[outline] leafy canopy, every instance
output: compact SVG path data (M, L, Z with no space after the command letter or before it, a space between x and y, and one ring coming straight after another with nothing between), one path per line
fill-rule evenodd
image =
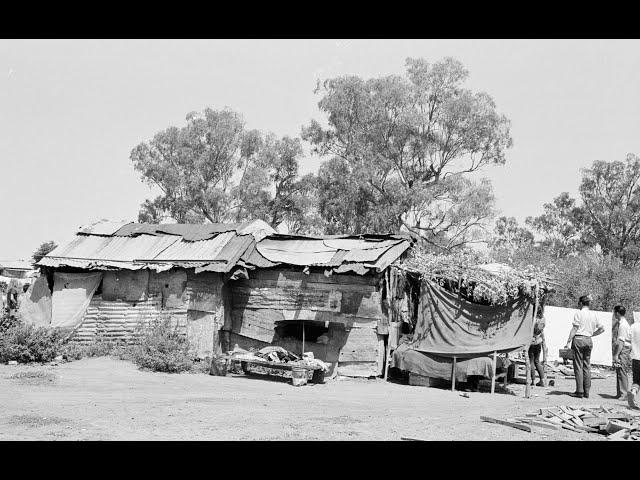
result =
M598 244L605 254L611 253L618 257L626 264L636 264L640 259L640 157L634 154L628 154L625 162L619 161L610 162L595 161L590 169L584 169L580 190L587 227L585 232L587 239Z
M422 59L407 59L405 76L395 75L364 80L356 76L346 76L328 80L317 90L323 94L318 107L327 114L328 124L326 128L314 120L303 131L303 138L312 143L315 153L332 157L319 173L319 196L321 215L332 228L352 233L366 231L397 231L402 227L432 245L450 249L472 241L475 233L493 214L493 195L489 181L474 182L464 175L492 164L504 164L505 152L512 144L507 117L497 112L494 101L488 94L463 88L469 73L460 62L450 57L431 64ZM346 188L337 188L332 179L339 179Z
M302 221L302 217L312 218L304 210L310 206L302 200L301 193L309 190L309 181L298 179L299 160L303 153L300 139L287 137L279 139L273 134L262 135L258 130L247 130L241 115L229 109L217 111L207 108L201 113L192 112L186 116L187 123L183 128L171 127L158 133L148 142L143 142L133 149L130 156L135 168L146 182L159 188L162 193L154 199L148 199L141 206L139 217L140 222L159 223L168 217L180 223L233 222L261 219L275 227L285 221L302 230L308 227L308 222Z
M43 257L55 249L58 245L53 241L46 241L41 244L34 252L32 255L32 259L34 264L41 260Z

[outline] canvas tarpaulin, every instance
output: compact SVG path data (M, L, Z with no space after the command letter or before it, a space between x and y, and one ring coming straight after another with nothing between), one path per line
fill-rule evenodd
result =
M36 326L47 326L51 323L52 303L51 293L48 286L47 280L45 276L39 276L30 287L26 293L21 296L19 311L21 317L26 323L30 323Z
M531 341L533 325L533 304L525 297L521 296L503 305L482 305L470 302L455 294L450 293L431 281L423 280L421 284L421 296L417 322L412 342L410 346L413 350L444 356L471 357L493 352L509 352L523 347Z
M449 357L444 357L421 352L412 349L406 344L401 344L394 352L392 362L392 366L404 371L432 378L439 378L447 380L451 379L453 358ZM466 382L468 376L480 376L488 378L492 377L492 356L488 355L477 356L479 357L457 359L456 364L455 377L458 382ZM496 365L498 370L503 368L503 359L498 356Z
M51 327L70 328L72 329L80 325L90 301L102 278L102 273L66 273L54 272L54 290L52 300L52 314Z

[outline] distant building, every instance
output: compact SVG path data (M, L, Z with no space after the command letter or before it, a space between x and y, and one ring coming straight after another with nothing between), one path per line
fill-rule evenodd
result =
M38 272L31 263L23 260L0 260L0 282L4 282L8 285L16 285L21 287L25 284L33 282L34 277L38 277Z

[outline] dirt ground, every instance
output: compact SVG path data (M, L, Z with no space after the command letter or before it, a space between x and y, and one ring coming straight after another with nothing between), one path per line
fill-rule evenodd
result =
M204 374L164 374L141 371L129 362L103 357L50 366L0 365L0 440L399 440L403 437L434 440L604 440L601 435L548 430L534 427L531 433L480 421L481 415L504 418L533 412L542 407L561 405L600 405L626 408L626 401L612 399L615 389L615 376L594 381L590 400L581 400L567 396L575 387L573 380L559 379L554 387L534 387L532 398L524 399L522 385L509 385L516 394L469 393L469 399L449 390L405 385L378 380L336 379L321 385L293 386L288 383L238 375L215 377Z

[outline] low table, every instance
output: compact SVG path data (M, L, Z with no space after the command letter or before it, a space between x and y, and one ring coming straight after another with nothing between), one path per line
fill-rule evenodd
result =
M257 373L251 371L251 366L257 366L270 369L285 371L291 371L295 367L303 369L307 371L313 371L311 382L316 384L324 382L324 372L321 366L300 365L294 362L282 363L273 362L265 360L240 360L243 372L246 374Z

